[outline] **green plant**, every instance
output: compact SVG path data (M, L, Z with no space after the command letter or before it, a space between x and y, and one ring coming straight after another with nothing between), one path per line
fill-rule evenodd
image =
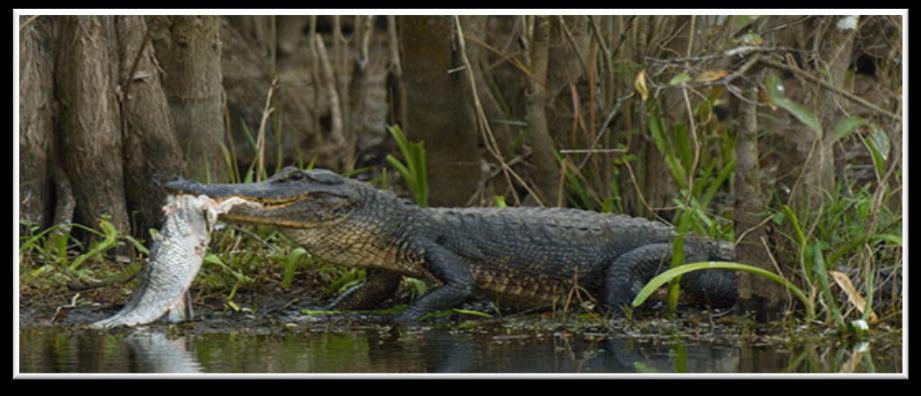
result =
M803 303L807 311L807 318L814 317L814 304L801 289L796 286L779 275L770 272L754 266L744 264L728 262L710 261L712 262L689 263L668 270L651 279L641 290L634 299L632 303L633 308L641 305L661 286L687 273L702 270L718 269L743 271L755 274L780 284L787 288L798 299Z
M428 206L428 187L426 157L422 141L415 143L409 141L399 126L388 126L388 131L396 142L400 151L406 162L402 162L389 153L386 158L389 164L395 168L400 174L415 198L415 202L422 207Z

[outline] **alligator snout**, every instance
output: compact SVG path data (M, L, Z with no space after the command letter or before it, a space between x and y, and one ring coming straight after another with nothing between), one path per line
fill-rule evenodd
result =
M164 187L167 192L174 194L200 194L203 186L199 183L191 180L181 179L170 181L165 184Z

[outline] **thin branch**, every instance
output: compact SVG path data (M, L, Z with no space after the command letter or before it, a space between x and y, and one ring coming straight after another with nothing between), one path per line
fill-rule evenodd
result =
M344 135L343 116L339 94L336 84L336 80L325 45L321 36L319 34L315 36L315 41L314 45L317 50L317 56L323 72L329 97L331 118L331 135L335 145L349 152L346 146L347 142ZM344 162L348 167L351 163L351 158L345 158Z
M597 147L608 127L618 113L621 106L626 100L634 96L635 91L631 91L628 94L618 99L618 101L604 122L596 135L593 143L590 147L591 151ZM587 164L589 156L585 156L576 169L579 171Z
M514 186L510 178L513 177L533 196L540 206L544 206L539 197L528 185L524 179L510 168L503 158L498 145L492 132L478 93L472 66L469 59L466 54L465 38L460 21L458 16L454 16L455 23L457 30L458 50L471 86L471 91L473 96L477 119L480 129L483 134L485 146L490 153L495 157L502 169L509 186ZM513 194L517 204L521 204L518 200L517 194Z
M127 101L129 94L129 90L135 74L139 65L140 60L146 49L150 41L151 29L148 28L145 33L143 40L136 54L130 71L122 85L122 90L123 100Z
M33 16L28 19L19 26L19 30L22 31L30 24L42 15L36 15L34 16Z
M588 68L582 55L575 41L574 37L572 33L569 29L562 15L558 16L558 21L563 32L569 43L576 55L582 69L584 75L588 75Z
M394 15L387 15L388 33L388 50L389 54L388 65L388 69L393 71L394 75L398 77L402 76L402 66L400 61L398 37L396 27L396 20Z
M477 45L488 50L498 56L504 61L508 61L513 66L520 71L527 77L529 81L535 81L546 88L546 83L535 78L528 68L521 61L514 57L504 53L475 37L467 35L464 35L464 39L468 40ZM500 62L493 66L494 67L502 63ZM526 50L524 55L528 57Z
M834 92L864 107L887 117L895 121L901 121L901 116L881 108L853 94L835 86L822 79L815 77L809 73L769 59L761 58L760 62L768 66L778 69L790 72L819 85L824 88Z
M605 153L624 153L628 151L627 149L560 149L558 153L565 154L582 154Z
M274 94L277 88L278 81L278 77L275 77L272 82L267 94L265 105L257 135L257 146L258 154L257 161L256 180L259 181L261 177L265 172L264 151L265 153L265 133L270 115L274 112L274 108L272 105Z

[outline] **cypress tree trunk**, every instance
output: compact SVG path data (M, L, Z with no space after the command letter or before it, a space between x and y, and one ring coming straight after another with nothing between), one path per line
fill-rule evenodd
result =
M165 73L162 83L166 93L177 134L186 163L186 175L197 180L215 182L226 181L227 168L220 145L224 142L224 93L222 85L220 23L220 16L171 16L155 18L151 25L157 58Z
M476 190L480 177L480 157L477 141L478 136L468 95L461 95L469 84L463 72L447 73L461 64L454 42L456 32L452 18L444 16L400 16L398 22L403 77L402 86L405 129L411 141L423 140L427 157L430 194L430 205L435 206L463 206Z
M834 144L838 141L834 131L835 125L843 116L839 109L845 102L839 95L826 89L821 88L811 82L803 81L804 105L813 111L820 121L822 130L817 131L799 122L793 132L783 135L788 141L788 145L793 147L791 160L784 163L798 168L789 173L800 179L789 182L792 187L792 201L799 214L815 212L826 198L826 194L834 192L835 186ZM856 28L844 29L838 24L844 17L829 17L817 18L813 27L815 33L811 41L814 48L818 48L818 53L814 61L805 63L804 68L815 76L825 79L835 87L842 88L847 70L850 64L852 49Z
M113 226L121 232L128 233L130 229L125 202L124 181L122 166L122 137L120 132L114 68L117 61L114 57L111 43L115 28L113 17L84 16L68 16L61 19L61 30L58 40L55 82L55 90L60 106L59 141L61 145L58 151L73 188L79 220L85 223L93 223L103 214L110 215Z
M549 55L551 22L549 16L534 16L533 35L530 40L530 68L533 76L527 94L527 116L528 130L526 140L533 152L532 161L537 168L530 175L540 195L539 199L543 206L558 206L561 197L560 170L554 154L555 147L548 128L547 115L547 106L549 98L549 93L547 89L548 80Z
M148 40L146 23L141 16L116 16L116 26L119 45L119 66L118 74L122 89L122 132L124 140L124 153L125 193L128 207L131 212L134 234L138 237L146 237L148 228L158 228L162 215L161 207L165 201L164 183L180 176L184 168L182 154L177 140L168 102L162 88L160 73L156 66L153 49Z
M49 162L53 140L53 118L54 110L53 87L53 57L51 51L53 36L53 21L45 17L39 17L20 30L20 71L19 90L20 94L19 111L19 147L20 159L19 176L20 198L19 202L20 218L44 228L49 225L52 209L52 186ZM20 17L20 24L26 23L31 17Z
M766 240L767 236L764 226L759 226L762 220L758 215L765 212L764 195L761 188L761 170L759 166L758 142L757 137L758 131L757 106L759 77L763 74L757 72L744 82L743 93L749 101L739 103L739 115L740 125L735 148L736 156L734 226L737 233L746 233L737 246L737 261L757 266L771 272L775 272L762 240ZM738 278L739 292L739 305L742 310L752 312L759 321L776 320L781 316L784 291L781 286L744 271Z

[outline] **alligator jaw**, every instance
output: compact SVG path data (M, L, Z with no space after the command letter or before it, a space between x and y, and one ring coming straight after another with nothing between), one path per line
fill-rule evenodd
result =
M202 184L194 181L181 179L165 183L164 187L171 194L205 195L219 203L232 198L237 198L260 204L264 208L277 208L287 206L305 197L307 193L284 195L273 194L271 189L263 188L262 183L246 184Z

